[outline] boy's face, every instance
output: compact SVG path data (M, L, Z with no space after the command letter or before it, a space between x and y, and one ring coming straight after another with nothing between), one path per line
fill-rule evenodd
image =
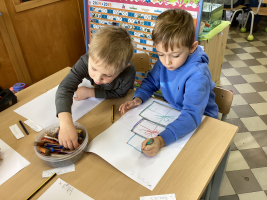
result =
M182 66L183 65L190 54L191 52L192 54L197 46L197 44L193 47L194 46L190 47L192 48L184 47L179 48L175 46L174 45L173 52L169 46L168 50L167 52L162 44L162 42L161 42L156 45L156 49L158 53L159 58L162 63L168 70L173 71ZM196 43L192 44L195 45L195 44Z
M106 69L104 64L102 63L104 62L96 62L91 58L89 56L88 71L89 75L94 81L97 85L106 84L108 84L112 82L119 74L120 73L114 74L112 70L108 69Z

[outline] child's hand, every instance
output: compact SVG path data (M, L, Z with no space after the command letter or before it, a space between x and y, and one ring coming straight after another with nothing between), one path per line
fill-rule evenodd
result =
M86 99L90 97L95 97L95 92L94 88L89 88L82 86L83 87L78 87L77 91L76 92L75 91L76 97L73 98L77 101Z
M128 101L121 105L119 109L119 111L123 114L127 112L129 110L141 104L142 103L142 99L138 97L134 98L132 101Z
M145 145L148 143L149 139L149 138L142 142L142 146L141 148L142 152L148 156L152 157L157 155L158 152L161 147L165 146L165 143L161 136L157 136L159 137L154 138L154 140L153 144L149 145Z
M58 138L60 145L63 145L64 147L73 150L71 149L75 149L79 147L78 138L77 130L73 124L69 124L69 125L60 126L60 128Z

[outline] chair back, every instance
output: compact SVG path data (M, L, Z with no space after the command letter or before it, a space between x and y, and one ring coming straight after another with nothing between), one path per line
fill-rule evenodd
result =
M132 58L131 61L135 67L137 72L146 72L150 70L149 62L149 58L148 54L144 53L134 53Z
M230 91L222 88L216 87L215 87L213 91L215 93L216 97L215 96L215 101L218 106L219 110L220 111L218 112L223 114L222 118L223 122L225 118L226 120L226 115L230 112L231 104L232 106L233 97L233 93Z
M134 85L134 87L140 87L141 84L143 79L146 77L147 73L150 69L149 61L149 57L148 54L144 53L134 53L132 58L131 61L135 67L136 69L136 75Z

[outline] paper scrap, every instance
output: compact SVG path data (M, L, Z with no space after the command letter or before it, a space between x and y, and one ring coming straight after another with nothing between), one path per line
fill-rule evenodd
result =
M29 165L31 163L23 157L17 152L8 145L3 141L0 139L1 154L1 158L3 159L0 163L0 185L2 184L25 167Z
M161 195L147 196L140 197L140 200L176 200L175 194L164 194L166 195Z
M20 129L19 128L17 124L13 125L9 127L11 131L17 139L19 139L23 137L24 137L24 135Z
M93 200L93 199L77 189L72 186L61 179L59 177L48 189L48 190L43 193L38 199L39 200L48 200L46 199L53 200L63 199L66 200L78 200L76 199L83 200Z
M43 128L33 121L29 119L29 120L24 121L24 123L34 130L36 132L40 132Z
M64 174L70 172L75 171L75 164L73 164L68 166L56 168L50 170L44 171L43 170L42 177L42 178L49 177L55 173L57 173L57 175Z

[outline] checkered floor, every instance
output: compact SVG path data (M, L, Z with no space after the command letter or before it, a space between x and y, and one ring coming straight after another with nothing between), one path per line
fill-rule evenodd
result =
M220 86L226 89L233 91L234 97L231 110L227 118L227 122L238 126L239 130L234 139L226 170L220 192L219 200L267 200L267 32L264 32L264 28L267 27L267 21L265 17L261 22L260 28L258 32L253 34L255 40L249 43L246 39L249 33L241 33L238 28L230 28L225 53L220 82Z

